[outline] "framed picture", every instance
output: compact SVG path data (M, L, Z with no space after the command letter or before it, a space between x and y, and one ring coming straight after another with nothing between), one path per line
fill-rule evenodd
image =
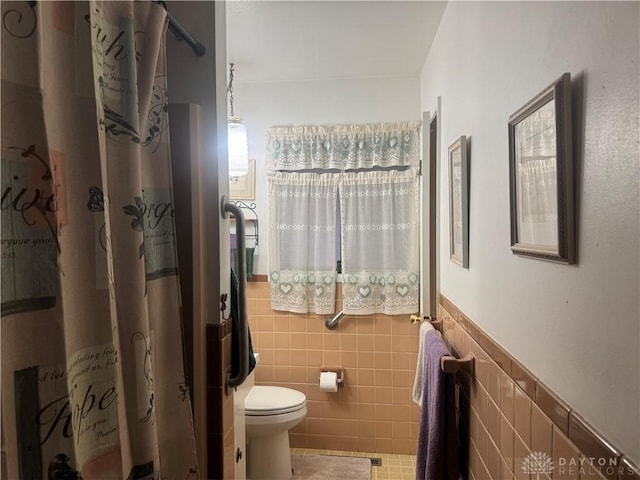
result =
M233 200L255 200L255 159L248 159L248 166L249 166L247 175L245 175L238 177L231 177L229 180L229 197Z
M468 268L469 262L468 254L469 244L469 162L466 136L462 136L449 147L448 156L449 161L450 231L450 259L464 268Z
M572 138L571 105L571 81L569 73L565 73L510 117L508 126L509 134L510 207L511 227L511 251L518 255L570 264L575 263Z

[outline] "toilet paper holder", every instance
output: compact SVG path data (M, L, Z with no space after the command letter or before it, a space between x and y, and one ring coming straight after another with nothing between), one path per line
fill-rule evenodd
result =
M343 382L345 375L345 371L344 367L340 366L324 366L324 365L320 367L320 372L333 372L337 374L337 383L340 384Z

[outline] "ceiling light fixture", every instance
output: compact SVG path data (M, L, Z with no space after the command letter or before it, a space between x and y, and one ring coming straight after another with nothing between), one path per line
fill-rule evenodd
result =
M241 118L234 115L233 79L234 77L234 63L230 63L230 69L228 89L230 105L230 114L228 117L228 154L229 176L235 178L242 176L247 175L249 170L248 153L248 143L246 127L241 123Z

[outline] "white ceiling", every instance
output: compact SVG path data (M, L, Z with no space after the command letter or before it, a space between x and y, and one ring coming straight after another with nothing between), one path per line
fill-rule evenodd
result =
M235 0L227 2L227 46L228 62L236 63L234 82L274 82L281 81L418 75L421 69L445 8L446 2L425 1L268 1Z

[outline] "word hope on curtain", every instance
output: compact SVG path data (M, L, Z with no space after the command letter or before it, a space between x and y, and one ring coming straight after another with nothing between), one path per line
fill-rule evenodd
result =
M273 309L300 313L330 314L335 312L337 244L339 227L342 268L342 293L343 311L347 314L367 315L376 313L395 314L413 313L418 310L419 292L419 181L417 169L411 167L419 165L419 121L406 123L320 127L271 128L267 134L267 164L271 172L269 180L270 236L270 273L271 301ZM337 217L337 202L339 198L340 222Z

